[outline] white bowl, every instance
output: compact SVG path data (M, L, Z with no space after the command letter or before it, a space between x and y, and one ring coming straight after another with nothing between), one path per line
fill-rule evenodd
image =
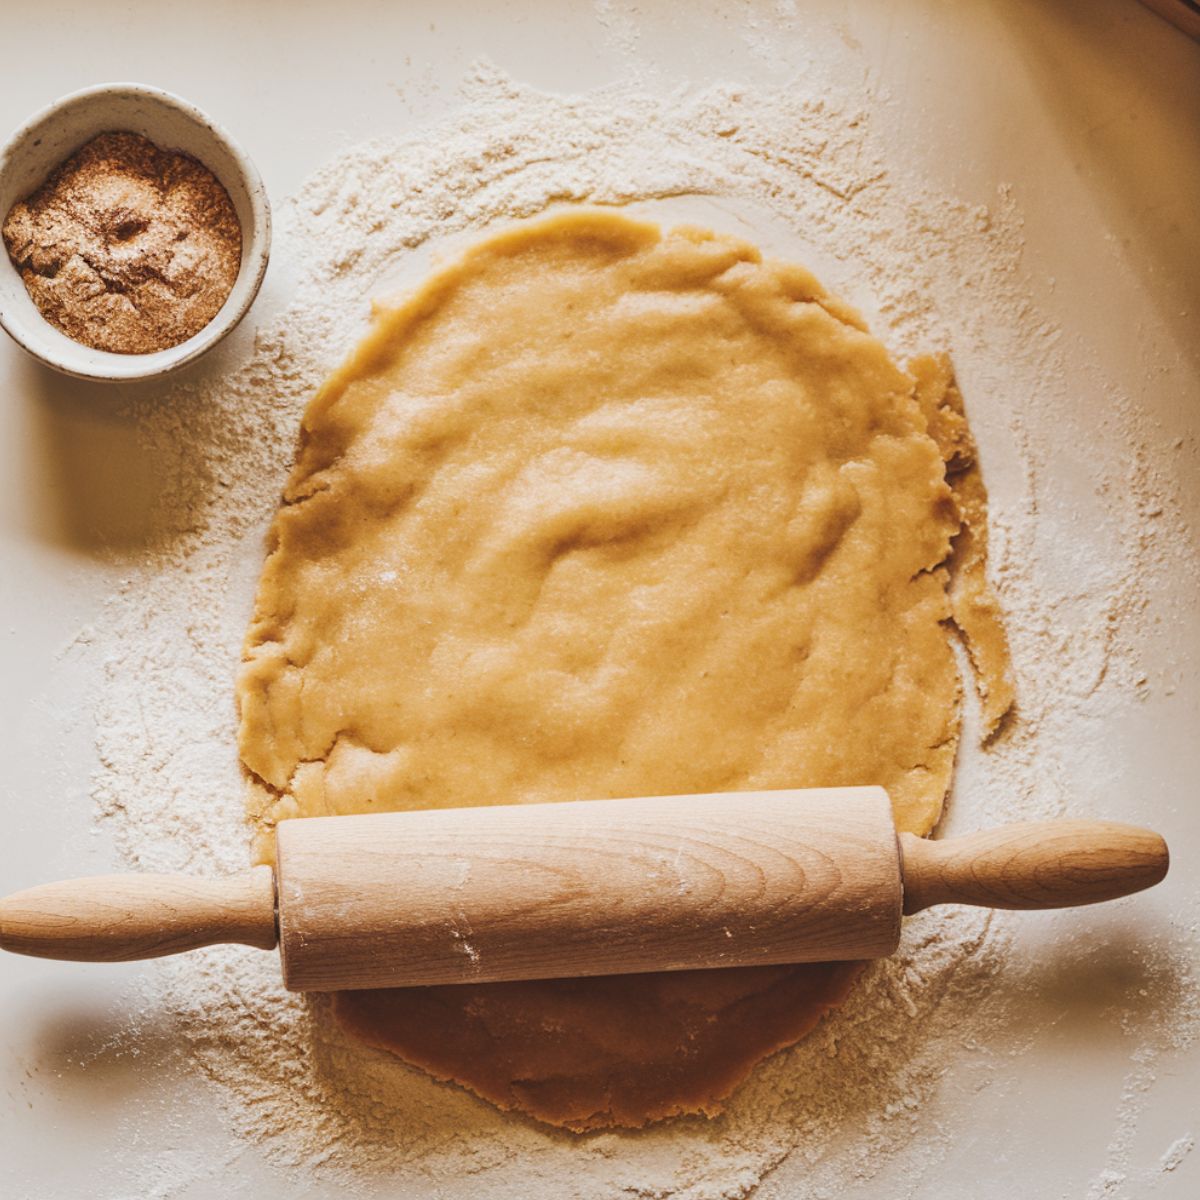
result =
M16 342L45 365L78 378L118 382L159 377L192 361L225 337L243 317L258 293L268 262L271 234L270 207L260 175L250 159L227 134L198 108L167 92L130 82L96 86L68 95L30 119L15 134L0 154L0 224L15 203L37 189L57 164L96 135L110 130L140 133L161 148L186 152L211 170L228 192L242 229L242 255L238 276L220 311L200 332L172 348L145 354L117 354L87 347L66 336L41 315L7 253L0 247L0 324Z

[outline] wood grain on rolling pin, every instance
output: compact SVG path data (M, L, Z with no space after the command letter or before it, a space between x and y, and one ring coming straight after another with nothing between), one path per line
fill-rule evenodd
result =
M166 874L125 874L87 877L40 885L0 900L0 945L11 952L75 961L131 961L171 954L219 943L239 943L270 950L276 946L275 897L272 873L269 867L261 866L228 878L208 879Z
M723 965L867 958L890 954L898 944L902 887L890 803L882 788L757 792L753 821L730 819L728 795L704 795L608 802L443 810L286 821L277 829L281 951L286 986L300 990L455 983L476 980L577 976Z
M905 833L898 836L903 862L904 913L911 914L941 903L971 904L995 908L1033 910L1090 904L1121 897L1159 882L1167 873L1169 858L1163 837L1147 829L1115 822L1056 820L1015 824L940 841L930 841Z

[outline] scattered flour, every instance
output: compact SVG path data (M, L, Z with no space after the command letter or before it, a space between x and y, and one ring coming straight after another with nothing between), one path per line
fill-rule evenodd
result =
M1160 1159L1159 1163L1160 1171L1169 1172L1176 1170L1187 1155L1194 1149L1195 1143L1194 1135L1187 1134L1178 1138L1169 1146Z
M296 279L290 308L259 329L252 352L151 401L131 400L133 417L164 481L151 546L129 557L125 581L82 649L103 667L95 699L98 809L129 866L202 872L240 869L249 855L234 741L233 680L268 521L278 500L304 401L366 327L369 298L424 261L423 252L561 202L628 203L669 223L680 217L735 231L806 264L863 309L896 353L945 347L954 352L993 494L994 575L1010 617L1021 708L1010 728L985 752L964 744L951 827L1063 812L1114 766L1094 755L1082 762L1076 733L1169 681L1143 677L1135 652L1156 571L1195 569L1180 555L1170 471L1150 468L1167 459L1126 402L1076 374L1073 385L1095 388L1119 443L1136 448L1137 460L1089 461L1096 501L1085 514L1060 512L1054 483L1060 464L1055 399L1066 385L1066 348L1033 308L1024 284L1020 213L1003 187L986 208L927 194L890 161L866 113L817 82L763 93L732 86L654 94L632 84L574 97L542 94L481 66L449 120L410 137L358 145L317 173L279 214L275 260ZM323 1181L330 1194L448 1195L460 1186L526 1197L647 1197L836 1196L887 1166L893 1196L907 1195L946 1153L948 1137L922 1119L948 1061L969 1062L982 1088L996 1068L995 1031L1014 1028L1013 985L1005 985L1009 921L1001 915L951 908L910 921L899 956L871 968L844 1008L802 1044L763 1063L721 1117L577 1138L510 1116L342 1037L322 1001L284 994L272 956L226 948L207 951L156 969L122 1036L136 1043L140 1023L168 1021L194 1069L213 1079L232 1125L296 1181ZM187 1180L171 1175L142 1195L169 1196ZM1131 1090L1142 1088L1156 1048L1148 1045ZM1161 1015L1179 1038L1183 1019L1174 1010ZM1121 1173L1121 1145L1106 1169Z

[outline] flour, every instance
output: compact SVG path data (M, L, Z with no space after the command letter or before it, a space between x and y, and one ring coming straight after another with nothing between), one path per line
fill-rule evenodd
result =
M1157 571L1195 569L1175 551L1177 514L1162 450L1119 397L1106 397L1106 418L1141 458L1100 460L1087 464L1097 482L1096 503L1081 519L1059 509L1055 397L1067 383L1067 352L1027 298L1019 211L1004 188L986 208L926 194L886 153L865 112L817 80L766 93L731 86L653 94L631 84L581 96L542 95L482 66L465 84L460 107L442 124L406 138L358 145L318 172L280 212L274 260L294 276L293 304L259 328L252 351L132 409L164 481L151 546L126 562L126 578L82 648L102 670L95 700L98 810L130 867L208 872L243 868L249 855L234 737L233 678L263 549L261 536L277 503L305 400L367 327L368 299L423 271L430 252L559 202L626 204L669 223L681 217L728 230L814 268L826 284L860 306L896 354L947 347L954 353L993 495L994 573L1011 625L1021 708L1011 728L986 751L964 748L951 828L1076 810L1114 764L1078 750L1080 727L1105 720L1141 690L1170 684L1144 677L1136 656ZM798 1047L770 1058L733 1097L723 1117L575 1138L498 1112L464 1092L351 1043L330 1022L327 1001L284 994L272 956L221 947L158 967L122 1036L135 1045L145 1022L167 1022L185 1049L186 1069L211 1078L233 1128L297 1182L363 1195L450 1195L459 1187L527 1197L644 1197L835 1196L887 1166L892 1196L909 1192L948 1149L947 1135L923 1118L949 1062L984 1088L1018 1031L1008 917L948 908L909 921L900 954L870 968L846 1005ZM1159 1017L1179 1035L1187 990L1177 968L1178 947L1162 947L1179 1003ZM169 1196L188 1181L175 1176L139 1194ZM1121 1175L1121 1145L1108 1168Z
M1195 1141L1193 1135L1187 1134L1175 1140L1162 1155L1159 1162L1161 1172L1170 1172L1177 1169L1189 1153L1194 1149Z

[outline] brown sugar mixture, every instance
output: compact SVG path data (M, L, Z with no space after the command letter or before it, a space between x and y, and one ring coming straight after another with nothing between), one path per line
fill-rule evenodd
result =
M36 192L13 206L3 223L3 242L30 295L44 317L72 339L96 349L123 354L142 354L168 349L195 335L216 316L238 277L243 234L229 195L214 174L192 156L158 147L144 137L130 132L105 132L92 139L60 164Z

